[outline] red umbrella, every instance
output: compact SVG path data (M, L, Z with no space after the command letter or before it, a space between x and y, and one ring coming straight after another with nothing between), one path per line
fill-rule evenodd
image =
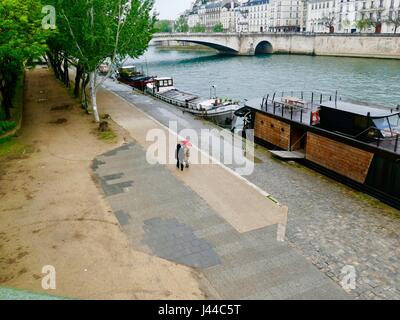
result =
M189 140L186 139L182 141L182 144L187 147L190 148L192 147L192 145Z

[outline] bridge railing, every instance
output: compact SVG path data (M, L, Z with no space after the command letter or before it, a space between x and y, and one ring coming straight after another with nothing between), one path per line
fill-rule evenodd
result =
M327 36L334 37L338 36L357 37L400 37L400 33L378 33L380 34L372 33L326 33L304 32L280 32L282 33L274 32L231 32L221 33L207 32L195 33L189 32L183 33L155 33L152 38L169 38L179 36L193 36L204 37L212 35L217 36L286 36L290 35L295 36Z

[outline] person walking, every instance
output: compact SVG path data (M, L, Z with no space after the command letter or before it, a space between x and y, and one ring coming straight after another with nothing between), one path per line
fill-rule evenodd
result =
M182 142L182 143L184 150L184 157L185 167L188 168L189 168L190 162L189 164L190 153L190 149L192 146L189 140L189 138L185 138L187 139Z
M188 168L189 168L189 163L190 153L190 149L188 145L186 143L184 146L184 157L185 167Z
M185 153L184 146L182 144L178 144L177 146L176 153L177 166L178 170L180 168L182 172L184 168L185 157Z

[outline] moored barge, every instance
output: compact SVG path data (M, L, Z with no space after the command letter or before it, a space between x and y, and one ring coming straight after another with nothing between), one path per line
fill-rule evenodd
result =
M125 66L118 69L117 80L122 83L126 84L136 89L143 91L145 90L147 84L153 81L154 77L150 76L146 76L143 72L138 71L136 67L134 66Z
M335 95L320 96L319 102L314 102L316 95L311 94L311 99L305 99L303 92L300 97L282 94L278 99L275 94L262 99L249 101L240 109L235 112L236 117L244 119L244 129L254 129L255 142L269 148L273 154L283 158L296 160L320 172L336 179L352 187L370 194L395 207L400 208L400 106L392 109L378 107L353 101L346 101Z
M209 99L190 93L178 90L174 86L173 79L170 77L155 77L154 79L146 84L145 92L159 99L175 106L184 112L210 120L223 127L231 127L234 112L240 108L239 104L228 99L223 99L216 97L211 97Z

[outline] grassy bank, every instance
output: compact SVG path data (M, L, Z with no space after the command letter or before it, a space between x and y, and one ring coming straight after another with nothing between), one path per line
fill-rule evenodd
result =
M3 160L20 158L28 153L30 153L32 148L31 148L18 139L12 139L12 137L10 137L2 143L0 145L0 162Z
M15 94L13 100L13 106L14 106L11 110L11 119L7 121L1 120L5 118L5 116L2 109L0 109L0 145L1 145L9 141L15 135L16 131L20 128L21 124L23 108L24 92L24 74L22 74L18 80L16 85Z

